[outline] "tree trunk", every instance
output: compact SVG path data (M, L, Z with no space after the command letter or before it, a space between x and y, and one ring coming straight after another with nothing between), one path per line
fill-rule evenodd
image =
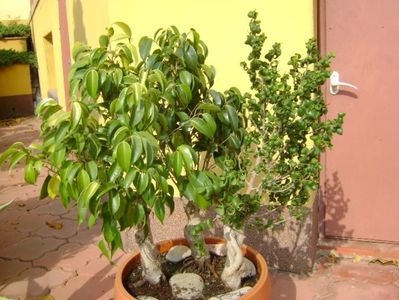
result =
M126 251L131 252L134 248L134 242L136 243L139 249L142 269L142 275L143 279L151 284L155 285L159 284L164 277L161 267L160 255L158 250L153 242L152 237L150 230L147 236L146 236L143 228L138 228L134 231L132 229L125 231L124 247Z
M221 278L225 284L225 285L234 290L240 288L241 284L241 280L243 272L242 268L243 262L243 254L241 248L245 236L241 233L233 229L227 225L224 225L224 237L226 241L227 253L227 257L225 266L222 273Z
M210 262L210 255L208 250L206 247L205 241L203 235L201 231L197 233L194 232L196 225L201 224L201 219L199 214L199 210L192 202L187 200L183 200L184 202L184 207L186 214L188 218L188 222L185 226L184 231L184 235L189 244L192 252L192 256L200 268L204 268L206 264Z

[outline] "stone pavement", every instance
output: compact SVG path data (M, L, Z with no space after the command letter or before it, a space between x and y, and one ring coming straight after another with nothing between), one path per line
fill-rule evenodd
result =
M36 186L26 185L23 180L23 168L19 167L10 175L4 168L0 172L0 205L12 199L16 200L7 210L0 214L0 295L15 299L36 299L77 300L112 299L112 291L115 269L101 254L96 245L101 238L101 224L96 225L90 231L83 225L78 227L74 208L64 209L58 200L38 200L40 183L44 178L44 173ZM273 293L273 300L334 300L358 299L360 300L399 299L399 266L368 263L367 257L351 256L341 259L329 251L335 247L323 246L313 273L309 275L295 275L282 272L272 271ZM32 119L25 119L21 123L5 127L0 127L0 153L15 140L22 141L28 144L38 137L38 122ZM185 220L182 208L178 206L175 213L162 225L153 220L154 238L157 241L181 236ZM116 265L127 256L122 252L117 252L114 259Z

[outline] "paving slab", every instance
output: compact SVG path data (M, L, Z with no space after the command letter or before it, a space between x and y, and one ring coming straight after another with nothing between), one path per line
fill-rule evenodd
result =
M0 258L4 258L9 259L17 258L23 261L32 261L41 257L49 251L55 250L65 242L61 240L53 238L27 237L19 242L4 248L0 250Z

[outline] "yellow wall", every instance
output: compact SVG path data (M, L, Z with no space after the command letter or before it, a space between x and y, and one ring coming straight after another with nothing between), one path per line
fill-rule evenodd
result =
M7 96L23 95L32 94L30 75L30 69L29 65L16 64L8 67L0 68L0 97ZM18 51L26 51L26 39L22 38L13 38L9 39L0 39L0 49L12 49Z
M0 39L0 49L14 49L15 51L22 52L27 51L27 46L26 39L22 38L8 38L4 39Z
M32 94L30 74L30 69L29 65L23 64L16 64L8 67L0 68L0 97L9 96L21 95L25 95Z
M0 0L0 20L21 19L27 19L29 18L30 8L30 0Z
M305 51L305 41L314 36L314 0L308 0L228 0L201 0L172 0L168 1L162 0L141 1L133 0L115 0L109 2L109 22L122 21L127 23L132 27L133 37L139 38L144 35L152 36L157 28L175 25L182 31L187 31L193 27L200 33L202 38L209 47L209 52L208 62L216 67L217 72L215 87L219 89L224 89L234 85L240 88L247 88L249 84L246 73L240 68L240 62L246 59L250 48L244 44L248 30L248 23L247 12L254 9L258 11L260 20L262 20L262 27L268 37L268 46L273 42L281 42L283 53L282 60L286 61L293 53Z
M59 104L65 107L64 78L63 73L62 60L61 41L59 21L58 1L50 0L42 0L39 1L31 24L33 28L32 33L33 38L38 61L39 76L42 98L48 97L48 94L53 92L54 87L56 87ZM52 47L49 41L50 34L52 39Z
M67 3L68 27L71 50L76 42L81 42L90 45L94 47L98 47L98 37L105 32L105 28L109 25L108 14L108 0L69 0ZM118 1L114 1L116 6Z

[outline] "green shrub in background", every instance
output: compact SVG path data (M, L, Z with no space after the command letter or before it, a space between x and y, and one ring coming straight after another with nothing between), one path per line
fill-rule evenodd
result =
M18 24L15 22L8 24L7 25L0 22L0 38L11 37L29 37L31 33L31 30L29 25L22 24Z
M10 49L0 49L0 68L6 67L15 64L30 64L36 67L37 67L37 61L35 53L31 51L23 52L18 52L14 50Z

